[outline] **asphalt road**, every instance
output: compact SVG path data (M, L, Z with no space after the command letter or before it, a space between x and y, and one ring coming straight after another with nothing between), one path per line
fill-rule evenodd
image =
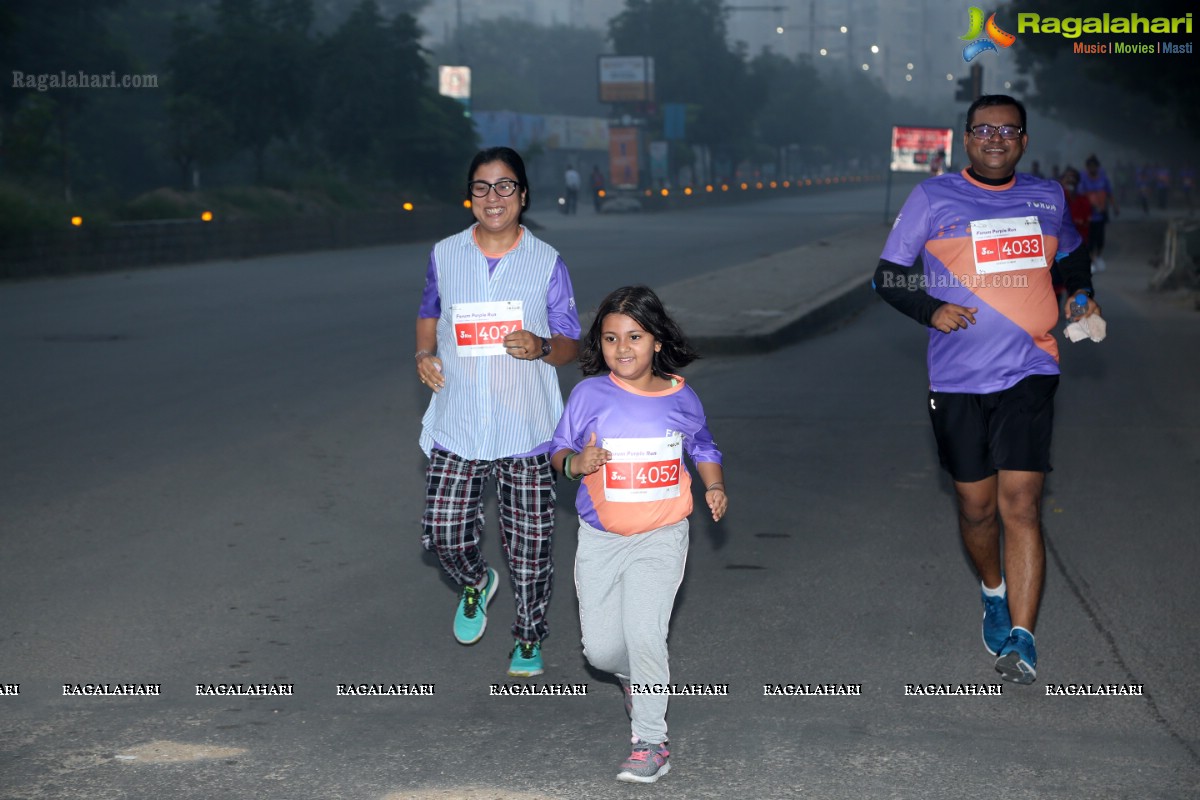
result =
M925 411L924 332L880 303L831 333L765 356L706 359L688 370L727 457L731 513L716 526L695 514L688 570L671 628L673 680L728 688L728 695L676 697L670 705L674 771L653 788L614 782L629 734L618 687L583 664L571 572L575 540L569 484L560 484L557 584L542 684L586 684L583 697L495 697L489 686L505 682L512 604L498 598L483 642L464 649L449 636L455 593L417 543L423 459L415 443L425 398L410 374L411 324L429 245L314 254L0 286L0 687L19 683L19 695L0 695L0 798L446 798L964 798L1188 798L1200 790L1200 693L1195 576L1200 570L1198 313L1144 289L1152 232L1119 221L1099 295L1111 328L1108 342L1065 345L1054 462L1045 508L1050 567L1039 630L1039 681L1029 688L1003 684L1000 697L905 696L906 684L999 684L978 638L978 590L957 544L949 484L937 469ZM881 215L881 187L714 211L544 222L543 235L568 258L582 308L630 279L658 284L748 259ZM64 683L162 684L159 697L64 697ZM197 683L292 684L293 696L197 697ZM338 697L338 683L434 684L431 696ZM764 684L861 685L860 696L764 697ZM1046 687L1084 683L1142 687L1142 696L1049 697ZM494 533L486 551L501 562Z

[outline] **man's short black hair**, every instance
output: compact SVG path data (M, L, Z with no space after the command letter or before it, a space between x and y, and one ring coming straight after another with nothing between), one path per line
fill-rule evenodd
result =
M1020 127L1027 132L1027 120L1026 109L1021 102L1010 96L996 94L998 95L983 95L973 102L969 108L967 114L966 130L970 131L975 112L981 108L997 106L1013 106L1018 109L1020 117Z

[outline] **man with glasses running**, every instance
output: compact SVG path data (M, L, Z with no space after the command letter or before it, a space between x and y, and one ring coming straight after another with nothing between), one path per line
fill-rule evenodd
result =
M876 270L873 286L888 303L928 328L929 409L941 463L954 479L961 538L981 581L983 608L982 639L1003 679L1026 685L1036 678L1035 628L1046 561L1039 518L1045 472L1049 471L1054 396L1059 378L1057 343L1050 332L1059 315L1049 267L1057 261L1068 289L1062 313L1071 319L1070 299L1082 290L1090 297L1083 317L1100 312L1092 296L1089 260L1059 184L1014 171L1028 144L1025 106L1010 96L994 95L980 97L969 107L963 143L970 166L961 172L926 179L912 192L897 217ZM1005 533L1001 558L1001 522Z

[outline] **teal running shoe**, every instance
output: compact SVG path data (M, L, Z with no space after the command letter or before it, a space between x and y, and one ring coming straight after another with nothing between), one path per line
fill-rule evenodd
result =
M1035 681L1037 657L1033 634L1021 627L1014 627L1002 648L994 666L1004 680L1020 684L1031 684Z
M1002 648L1006 643L1012 629L1012 625L1006 596L996 597L990 597L981 592L984 609L982 624L982 636L987 652L993 656L997 656Z
M643 783L653 783L670 771L669 752L665 742L661 744L650 744L639 740L634 743L630 756L621 764L617 779L624 782Z
M507 675L514 677L533 677L544 673L544 668L540 642L524 642L516 639L513 649L510 654L511 659Z
M489 567L487 571L487 582L482 590L472 586L463 586L454 619L453 628L455 639L460 643L466 645L474 644L482 637L486 629L487 615L487 606L494 598L497 586L498 576L495 570Z

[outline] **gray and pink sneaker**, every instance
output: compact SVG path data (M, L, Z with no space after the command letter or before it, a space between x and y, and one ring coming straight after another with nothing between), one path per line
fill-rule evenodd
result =
M634 743L631 754L620 766L620 771L616 779L627 782L644 783L654 783L661 777L669 772L670 766L668 759L670 754L666 746L666 742L659 744L650 744L639 740Z

